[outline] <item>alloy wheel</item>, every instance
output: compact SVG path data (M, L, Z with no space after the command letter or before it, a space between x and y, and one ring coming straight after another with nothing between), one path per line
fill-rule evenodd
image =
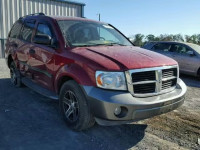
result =
M77 98L75 94L71 91L66 91L65 95L64 96L63 104L63 108L65 115L66 119L70 122L72 123L76 121L78 119L79 111L79 106Z

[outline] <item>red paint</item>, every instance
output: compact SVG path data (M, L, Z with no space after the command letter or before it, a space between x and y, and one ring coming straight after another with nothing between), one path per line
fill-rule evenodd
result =
M169 65L176 65L177 62L165 56L133 46L108 46L86 47L75 48L65 47L65 42L56 20L73 20L72 18L58 17L51 18L42 16L34 16L30 18L35 20L36 18L37 22L43 21L47 21L51 25L56 37L58 40L58 48L56 49L32 43L21 42L19 39L14 42L18 43L19 48L14 50L8 46L6 50L7 58L10 53L17 64L21 61L25 62L32 67L48 72L51 76L51 77L44 74L30 69L26 71L27 67L19 65L21 71L23 75L29 76L34 75L33 80L42 86L58 93L58 86L60 83L60 79L65 76L72 78L80 84L85 85L96 86L95 75L95 70L114 71L125 71L131 69L145 68L162 66ZM34 55L30 56L29 49L33 49L37 52ZM73 18L74 20L87 21L92 21L78 18ZM8 39L8 43L12 41L12 39Z

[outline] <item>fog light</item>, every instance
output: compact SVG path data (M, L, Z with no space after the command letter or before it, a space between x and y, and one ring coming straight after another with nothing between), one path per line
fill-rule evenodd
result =
M114 115L118 118L122 118L126 116L128 112L128 108L127 108L123 106L118 106L120 107L116 107L114 111Z
M115 115L119 115L121 112L121 107L117 107L114 112Z

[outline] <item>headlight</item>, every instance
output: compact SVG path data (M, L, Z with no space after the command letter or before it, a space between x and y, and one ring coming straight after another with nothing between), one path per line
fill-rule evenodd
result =
M127 90L127 88L125 78L124 72L110 72L96 71L96 82L98 87L106 89L121 90Z

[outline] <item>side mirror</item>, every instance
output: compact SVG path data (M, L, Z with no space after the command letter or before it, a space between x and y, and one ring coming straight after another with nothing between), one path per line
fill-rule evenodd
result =
M51 45L51 37L47 35L36 35L33 40L34 43L38 44L47 45Z
M186 53L191 56L194 56L195 55L193 51L187 51Z

